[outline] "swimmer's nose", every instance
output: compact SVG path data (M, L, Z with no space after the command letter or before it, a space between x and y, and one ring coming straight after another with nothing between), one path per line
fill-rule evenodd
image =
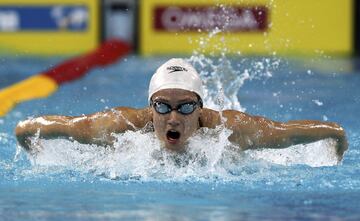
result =
M177 117L179 117L177 112L176 111L172 111L170 114L170 116L168 120L168 124L171 126L178 126L180 123L179 118Z

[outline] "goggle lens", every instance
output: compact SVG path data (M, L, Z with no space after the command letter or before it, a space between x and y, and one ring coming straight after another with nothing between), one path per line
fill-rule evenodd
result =
M171 112L172 110L170 106L164 103L158 102L154 102L154 105L153 106L157 112L161 114L165 114Z
M182 114L191 114L195 109L197 105L195 104L197 103L184 103L186 104L182 104L178 106L177 111Z
M198 105L198 103L196 102L192 102L184 103L179 105L175 108L174 109L168 104L162 102L154 101L156 102L152 102L152 105L156 111L157 112L161 114L165 114L169 113L173 110L175 110L181 114L186 115L191 114L195 110Z

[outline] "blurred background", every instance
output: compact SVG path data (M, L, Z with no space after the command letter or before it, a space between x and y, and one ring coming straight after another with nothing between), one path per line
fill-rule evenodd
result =
M359 8L357 0L320 0L316 1L304 0L220 0L213 1L197 0L45 0L0 0L0 53L7 55L75 55L94 49L102 42L111 38L121 39L131 45L134 53L144 56L172 54L180 54L184 55L193 53L195 45L203 46L199 52L213 54L223 53L232 54L266 55L273 54L289 56L298 55L304 56L325 54L340 56L351 56L359 54L359 42L358 38L359 26Z
M315 1L305 0L171 0L18 0L0 0L0 117L9 112L16 104L32 99L45 97L53 93L63 82L72 81L83 76L94 68L119 63L131 55L144 64L143 59L151 63L151 59L180 56L190 58L198 70L205 70L205 63L211 64L220 58L222 64L228 58L244 63L228 73L222 66L206 73L222 78L216 69L222 70L225 79L240 79L240 72L247 73L246 64L255 69L250 75L272 75L265 68L271 66L278 66L279 62L266 58L279 59L284 63L294 58L301 61L308 75L317 70L328 73L356 73L358 63L353 58L360 53L359 38L359 6L356 0L321 0ZM239 87L223 86L223 90L231 90L235 98ZM245 58L264 58L263 62L245 62ZM145 65L148 69L145 73L152 73L155 68ZM21 69L19 64L25 64L30 63ZM281 72L285 69L278 68L275 72ZM202 74L203 80L208 81L206 76ZM25 80L25 77L34 76ZM153 65L158 66L161 62Z

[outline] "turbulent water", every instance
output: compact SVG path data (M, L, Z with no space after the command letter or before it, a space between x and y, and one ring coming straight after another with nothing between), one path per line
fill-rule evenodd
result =
M129 131L123 134L115 134L117 139L113 147L104 147L93 145L87 145L64 139L46 140L33 138L33 148L35 152L27 155L32 165L31 173L54 172L65 170L76 171L80 173L92 173L108 179L115 179L126 180L130 179L151 180L169 180L174 181L216 179L234 181L246 177L250 180L254 179L253 168L260 171L273 165L287 166L297 164L301 164L313 167L337 165L337 161L334 148L335 142L331 139L319 141L311 144L294 146L283 149L265 149L241 151L239 147L230 143L227 138L232 132L220 126L215 129L202 129L189 139L185 152L180 154L167 151L153 133L135 132ZM242 86L247 82L255 79L263 81L272 77L274 71L278 71L285 62L275 56L260 58L250 58L232 59L227 57L226 42L222 41L215 45L220 54L204 56L203 52L212 38L223 31L219 29L215 29L206 36L194 41L199 45L188 60L199 72L204 84L205 97L204 106L220 111L230 109L245 111L238 98L238 94ZM24 153L19 146L15 159L22 157ZM261 180L263 176L254 176Z
M325 114L329 121L339 122L346 130L349 142L349 149L340 165L334 166L336 162L332 140L322 140L311 144L294 146L284 149L265 149L253 151L240 151L227 140L231 131L221 128L199 130L190 140L183 154L174 154L163 149L162 145L153 133L135 132L130 131L118 135L114 146L105 148L101 146L80 144L74 141L64 139L46 140L34 138L33 143L37 152L30 155L19 147L14 160L16 142L13 130L16 123L27 118L49 114L78 115L99 111L106 107L125 106L143 107L146 103L147 84L153 70L165 60L164 58L132 58L102 72L94 73L81 81L63 86L57 93L47 99L24 103L0 121L0 213L3 220L65 220L173 220L315 220L358 220L360 180L358 170L360 153L359 148L359 121L356 115L359 108L358 90L359 80L358 75L307 75L306 71L289 68L300 75L289 75L288 69L272 67L285 64L272 57L267 64L264 58L256 58L243 64L243 58L205 57L196 57L189 59L197 65L201 63L209 70L201 73L206 82L206 89L209 96L204 105L220 110L229 108L244 109L250 114L257 114L282 121L297 119L320 119ZM258 72L250 64L261 64L264 70L271 70L269 74ZM227 81L225 76L219 76L218 69L229 75L234 74L235 80ZM127 85L136 85L130 91ZM215 68L229 64L228 68ZM226 90L231 83L233 90Z
M170 152L164 149L153 133L146 133L129 131L123 134L117 134L114 146L105 148L101 146L81 144L77 142L63 139L47 140L33 138L35 153L27 154L33 166L33 172L46 170L50 171L71 170L83 173L92 173L110 179L129 180L133 179L146 181L157 180L181 181L190 180L213 180L220 179L224 181L235 181L239 179L243 179L247 172L247 168L265 169L272 164L277 164L286 166L296 164L306 164L310 166L329 166L337 164L333 140L326 140L306 145L299 145L284 149L269 149L240 151L238 147L231 144L227 138L232 131L219 127L215 129L202 128L190 139L185 150L182 154Z
M222 49L219 56L207 56L203 54L201 48L207 45L202 42L207 42L215 35L221 33L217 28L206 37L199 40L199 49L193 51L193 55L188 60L199 72L204 84L205 99L204 104L208 107L218 110L227 109L233 109L241 111L245 111L245 108L242 107L238 98L239 91L246 81L250 81L254 79L266 80L266 79L271 77L273 72L281 68L282 64L286 62L275 56L253 59L248 59L244 57L239 60L232 60L227 57L227 51L226 44L217 46Z
M167 151L153 133L147 133L143 130L115 135L116 139L112 147L81 144L75 141L64 139L45 140L34 137L32 141L34 152L28 153L18 146L13 132L16 123L29 117L54 114L67 115L78 115L91 113L118 106L128 106L140 108L147 104L147 85L154 70L165 61L165 57L146 57L130 56L104 69L97 69L81 80L64 85L49 98L22 103L0 121L0 220L359 220L360 182L358 169L360 165L360 139L358 114L360 105L359 90L360 79L357 70L352 70L350 75L334 74L338 64L328 57L326 69L310 70L311 65L322 66L319 61L297 61L277 58L275 51L266 57L243 57L240 51L234 57L229 56L225 39L220 37L214 46L216 52L210 54L208 48L213 37L223 31L217 28L206 36L196 39L190 39L195 49L193 55L187 59L198 70L205 85L205 106L218 110L233 109L267 117L280 121L300 119L313 119L338 122L346 129L350 148L345 154L344 161L338 164L334 148L334 140L328 139L304 145L297 145L282 149L263 149L242 151L226 139L232 132L220 126L215 129L201 129L189 139L184 152L177 154ZM3 77L0 81L0 88L9 85L60 62L64 58L53 58L19 57L0 59Z
M239 147L232 144L227 139L232 132L220 126L215 129L204 128L200 130L190 138L184 153L173 153L165 150L160 142L153 133L135 132L129 131L123 134L115 134L117 139L113 147L104 147L93 145L87 145L64 139L46 140L34 138L33 143L34 154L26 154L32 165L32 173L53 172L64 170L76 171L80 173L91 173L109 179L132 180L169 180L173 181L196 180L213 180L234 181L248 177L249 180L254 179L253 169L262 171L272 165L280 165L285 166L300 164L316 167L337 165L337 161L334 148L335 144L331 139L319 141L311 144L294 146L283 149L265 149L241 151ZM207 57L196 51L188 60L199 70L204 83L205 96L204 105L216 110L234 109L241 111L246 110L241 106L238 96L239 91L246 82L256 79L265 80L271 77L273 72L281 66L282 61L275 57L254 59L250 61L245 58L232 61L223 55L216 57ZM21 154L21 150L18 146L17 159ZM264 179L259 174L256 179Z

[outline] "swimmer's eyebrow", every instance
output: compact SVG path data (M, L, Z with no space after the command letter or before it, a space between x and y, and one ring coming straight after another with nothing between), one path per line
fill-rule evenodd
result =
M195 101L195 102L197 101L191 98L184 98L186 99L179 100L178 103L184 103L191 102Z
M169 102L169 100L163 97L156 97L152 100L154 101L163 102Z

